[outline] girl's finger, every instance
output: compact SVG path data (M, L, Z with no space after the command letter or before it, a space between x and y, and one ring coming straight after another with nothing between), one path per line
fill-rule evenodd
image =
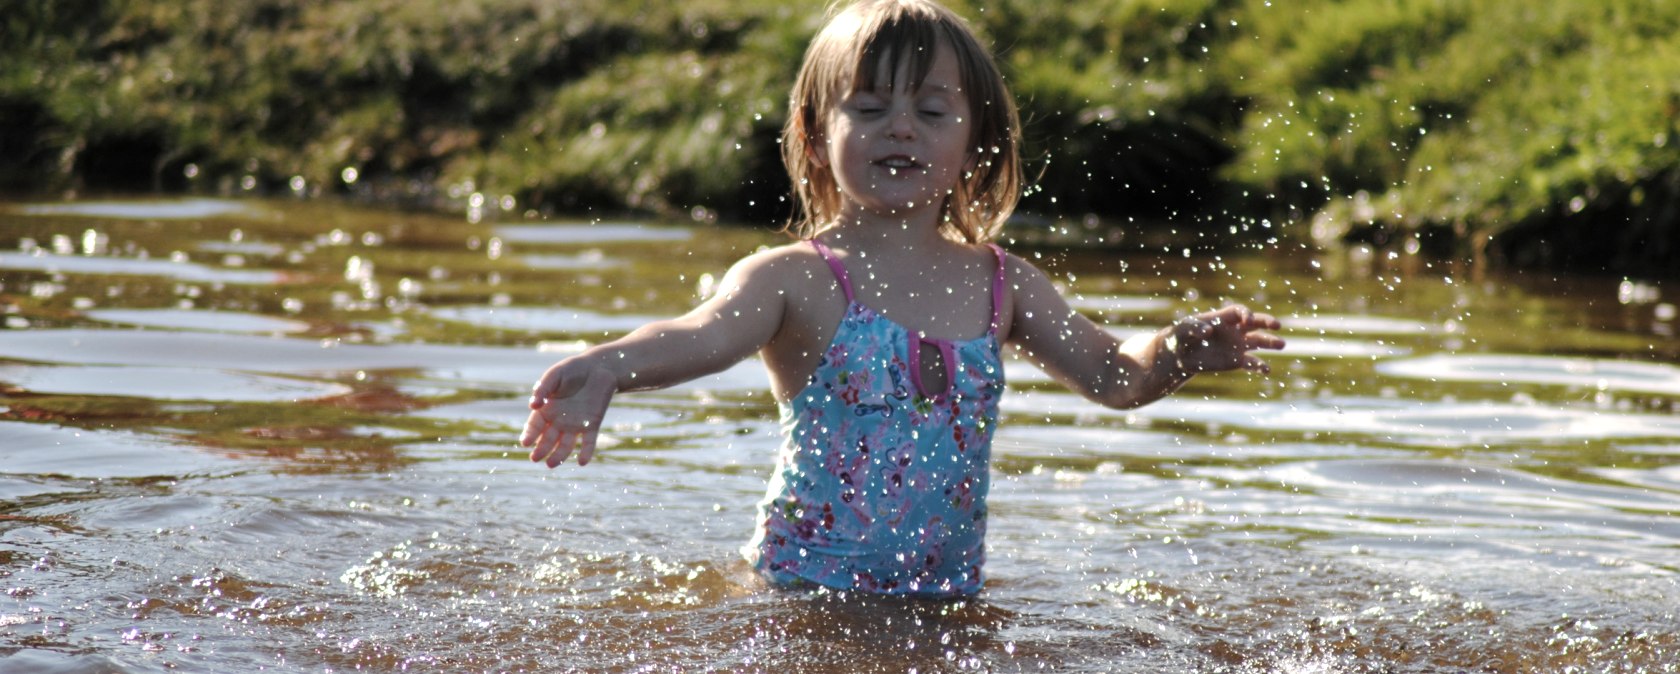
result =
M548 458L547 464L549 468L554 468L565 463L572 453L577 437L577 431L563 432L559 435L555 450Z
M545 427L544 430L531 438L531 440L525 445L531 448L529 459L533 462L541 462L547 457L548 453L552 450L552 446L544 441L543 435L548 431Z
M553 461L553 454L558 451L561 437L562 431L558 424L550 424L544 430L538 442L540 447L543 448L542 456L549 461Z
M1253 312L1245 306L1241 305L1234 306L1236 316L1235 325L1240 328L1246 329L1252 323L1254 316Z
M547 420L541 415L539 411L532 411L528 416L518 443L524 447L532 447L534 443L541 433L548 425Z
M595 452L598 434L596 429L591 428L583 432L579 442L578 453L578 465L583 466L588 465L592 460Z

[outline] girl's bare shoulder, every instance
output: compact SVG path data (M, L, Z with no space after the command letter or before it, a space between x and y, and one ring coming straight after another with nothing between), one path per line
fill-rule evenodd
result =
M756 285L765 285L787 291L806 291L831 285L833 278L825 261L806 241L799 241L778 246L762 248L740 259L730 270L730 274L745 283L749 282Z
M1015 285L1019 286L1022 282L1031 283L1049 283L1047 275L1037 265L1025 258L1015 253L1005 251L1004 256L1004 261L1006 277Z

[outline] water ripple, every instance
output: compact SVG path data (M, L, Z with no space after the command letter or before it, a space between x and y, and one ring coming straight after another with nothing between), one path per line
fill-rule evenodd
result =
M1003 409L1011 414L1071 416L1084 419L1119 419L1128 423L1155 422L1190 423L1219 428L1370 438L1406 445L1457 447L1529 443L1553 444L1611 439L1680 439L1680 418L1530 404L1440 401L1425 403L1416 401L1362 398L1336 398L1327 400L1257 401L1205 400L1173 397L1134 411L1113 411L1069 394L1037 391L1004 399Z
M337 384L200 368L140 366L51 366L0 364L0 381L26 391L38 394L130 397L169 401L270 402L290 402L325 398L351 393L351 388Z
M167 328L203 331L263 334L302 332L310 327L302 322L249 313L196 309L97 309L84 312L87 317L103 322L144 327Z
M246 285L272 285L294 280L288 274L277 271L221 269L193 263L158 259L145 259L99 256L10 253L0 252L0 268L18 270L68 274L158 276L176 279L181 281Z
M578 224L516 225L497 226L494 230L497 236L509 243L548 244L587 244L637 242L665 242L689 240L693 235L693 230L686 228L668 227L634 224Z
M72 216L143 220L180 220L232 216L254 216L262 213L259 209L247 202L213 199L185 199L181 200L139 201L98 201L21 205L14 209L21 214L36 216Z
M1458 354L1438 354L1414 359L1385 362L1377 365L1377 372L1396 377L1449 381L1501 384L1514 382L1579 387L1602 390L1648 393L1680 396L1680 366L1634 361L1546 356Z

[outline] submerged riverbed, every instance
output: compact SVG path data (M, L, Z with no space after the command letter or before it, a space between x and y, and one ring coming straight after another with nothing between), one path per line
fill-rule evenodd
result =
M1284 317L1289 346L1268 377L1202 376L1174 397L1132 412L1108 411L1070 395L1025 363L1013 362L994 459L987 590L969 603L925 603L776 591L762 586L739 558L778 445L775 407L756 361L672 390L619 396L596 464L546 471L513 446L531 380L558 356L691 306L734 259L780 236L737 228L633 222L501 222L314 202L190 199L0 205L0 672L319 671L578 672L754 671L1657 672L1680 671L1680 290L1631 280L1487 274L1401 252L1309 250L1281 243L1219 255L1172 250L1122 254L1013 248L1049 268L1079 308L1122 335L1164 324L1181 314L1239 300Z

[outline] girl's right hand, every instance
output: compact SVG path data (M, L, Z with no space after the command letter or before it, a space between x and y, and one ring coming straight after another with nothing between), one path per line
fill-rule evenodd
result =
M1269 366L1252 352L1258 349L1277 350L1284 348L1285 340L1263 331L1280 329L1279 320L1268 314L1255 312L1242 305L1231 305L1219 310L1206 312L1181 320L1172 327L1166 346L1177 361L1178 367L1185 375L1238 369L1268 374Z
M531 449L530 458L533 462L545 462L552 469L565 462L575 450L578 454L578 466L587 465L593 457L602 420L618 384L616 376L611 372L590 362L574 358L562 361L549 368L534 386L529 405L531 411L520 439L520 445Z

